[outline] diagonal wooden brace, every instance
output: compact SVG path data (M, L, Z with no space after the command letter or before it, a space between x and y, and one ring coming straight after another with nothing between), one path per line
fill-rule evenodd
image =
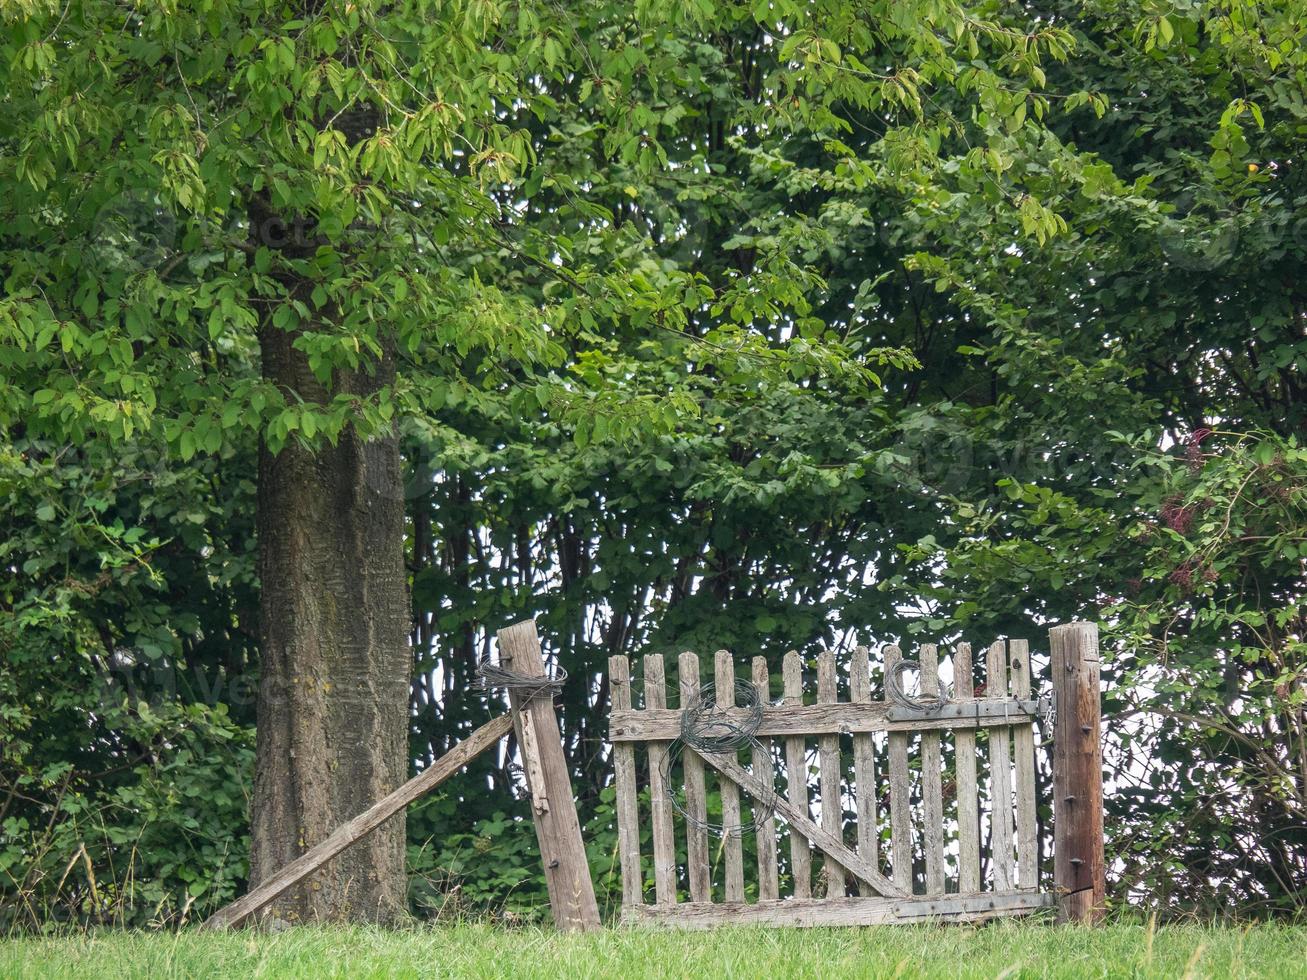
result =
M221 931L238 925L346 849L359 841L415 800L434 789L483 751L496 743L512 729L512 715L504 714L483 725L430 766L363 812L339 827L328 836L243 896L218 911L203 923L203 930Z
M866 883L883 896L897 898L908 897L908 893L881 874L868 862L847 846L837 837L821 827L729 756L696 752L712 767L738 785L757 801L773 809L787 820L793 828L860 880Z

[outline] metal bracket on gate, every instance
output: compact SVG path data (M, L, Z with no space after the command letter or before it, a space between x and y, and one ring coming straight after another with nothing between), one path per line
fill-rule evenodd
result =
M968 702L947 703L936 707L910 707L894 704L887 709L887 719L891 722L922 720L971 718L978 719L1008 719L1016 712L1035 717L1043 708L1043 697L1037 700L1029 699L978 700Z

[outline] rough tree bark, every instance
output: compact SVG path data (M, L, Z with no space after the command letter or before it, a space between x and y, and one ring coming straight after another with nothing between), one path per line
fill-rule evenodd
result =
M309 451L293 442L276 454L260 446L258 518L262 653L251 835L251 884L252 888L403 782L407 776L411 624L403 552L404 504L398 436L393 430L365 442L348 426L335 444ZM393 921L406 906L404 814L399 813L369 837L277 900L265 913L287 921ZM395 380L393 349L368 371L336 372L329 392L313 377L304 355L292 346L297 334L265 322L260 331L263 376L292 396L319 403L340 392L367 396ZM262 238L277 219L255 209L250 218ZM298 293L312 284L286 283Z

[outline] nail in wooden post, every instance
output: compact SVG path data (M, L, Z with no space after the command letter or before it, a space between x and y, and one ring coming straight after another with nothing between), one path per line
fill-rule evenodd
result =
M1102 920L1105 901L1104 840L1100 723L1101 719L1098 635L1096 624L1079 622L1055 627L1050 630L1053 688L1057 700L1053 750L1054 798L1054 881L1060 921L1093 924Z
M510 689L510 699L518 742L523 755L532 802L532 814L541 853L555 924L561 929L584 930L600 928L600 921L575 805L575 800L553 701L547 694L527 698ZM544 676L545 666L534 620L528 620L498 631L500 661L506 668L527 676Z

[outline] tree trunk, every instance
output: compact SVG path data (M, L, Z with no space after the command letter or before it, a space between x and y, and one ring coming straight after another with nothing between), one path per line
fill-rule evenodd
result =
M403 557L404 503L398 435L393 431L365 442L348 426L335 444L308 451L292 441L277 455L260 446L258 516L262 656L258 708L257 753L251 829L251 887L265 879L406 779L410 667L410 614ZM392 921L406 909L404 813L399 814L273 904L268 913L287 921ZM307 401L321 402L339 391L367 395L394 381L393 351L372 372L336 373L330 393L311 375L304 355L291 346L296 334L265 323L260 332L264 377Z

